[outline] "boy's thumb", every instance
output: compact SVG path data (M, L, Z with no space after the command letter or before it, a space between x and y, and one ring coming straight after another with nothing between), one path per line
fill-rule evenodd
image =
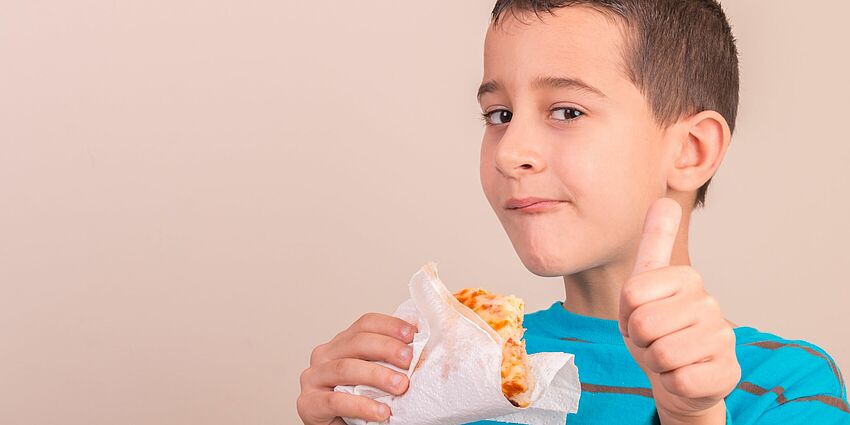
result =
M681 207L675 200L665 197L657 200L650 206L645 219L642 235L632 275L659 268L669 266L673 248L678 231L682 213Z

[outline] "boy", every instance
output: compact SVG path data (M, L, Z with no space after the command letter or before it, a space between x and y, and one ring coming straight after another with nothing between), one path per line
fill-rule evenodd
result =
M486 125L481 151L480 173L483 190L524 265L538 276L564 276L565 300L525 317L527 351L561 351L574 353L583 386L579 412L568 417L568 424L850 424L850 411L840 371L823 349L803 341L790 341L725 321L717 301L705 291L699 275L690 265L688 243L689 214L703 203L707 187L725 154L734 128L738 99L738 63L734 37L721 7L713 0L497 0L486 37L484 76L478 95ZM369 361L382 360L406 369L411 358L409 344L416 329L399 319L375 313L363 315L353 325L313 351L309 367L302 375L298 410L305 424L342 424L341 415L382 422L391 415L386 405L364 398L331 391L336 384L369 384L399 395L407 389L406 377Z

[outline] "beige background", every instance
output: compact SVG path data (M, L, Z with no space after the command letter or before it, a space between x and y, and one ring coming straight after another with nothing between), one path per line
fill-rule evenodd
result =
M405 297L408 278L427 260L437 260L443 280L453 288L478 284L524 297L533 311L561 297L561 281L536 277L523 268L480 190L477 169L481 126L474 94L481 77L483 38L493 0L394 1L180 0L113 1L3 0L0 19L0 424L296 424L297 378L311 351L365 311L390 312ZM709 194L708 209L696 215L693 243L695 263L732 320L791 338L805 338L827 349L848 374L850 355L846 318L850 202L846 186L850 156L846 114L848 62L845 51L847 2L745 1L726 2L740 44L743 85L739 127L727 159Z

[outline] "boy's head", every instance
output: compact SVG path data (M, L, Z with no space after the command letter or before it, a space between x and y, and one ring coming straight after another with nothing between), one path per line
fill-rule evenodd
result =
M663 196L673 197L688 209L702 205L708 185L727 149L735 123L739 85L737 51L730 26L719 4L713 0L497 0L485 41L484 76L478 99L487 125L481 149L481 181L486 195L524 264L533 272L542 276L566 275L629 258L636 249L645 212L653 200ZM508 208L509 199L534 197L565 201L540 212Z

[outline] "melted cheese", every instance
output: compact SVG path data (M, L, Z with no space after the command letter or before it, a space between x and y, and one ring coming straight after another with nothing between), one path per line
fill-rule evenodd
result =
M475 312L502 337L504 341L501 371L502 390L505 395L516 407L527 407L530 385L530 378L525 347L525 343L522 339L524 329L522 327L524 304L522 300L514 296L504 296L492 294L481 288L466 288L454 294L455 298Z

